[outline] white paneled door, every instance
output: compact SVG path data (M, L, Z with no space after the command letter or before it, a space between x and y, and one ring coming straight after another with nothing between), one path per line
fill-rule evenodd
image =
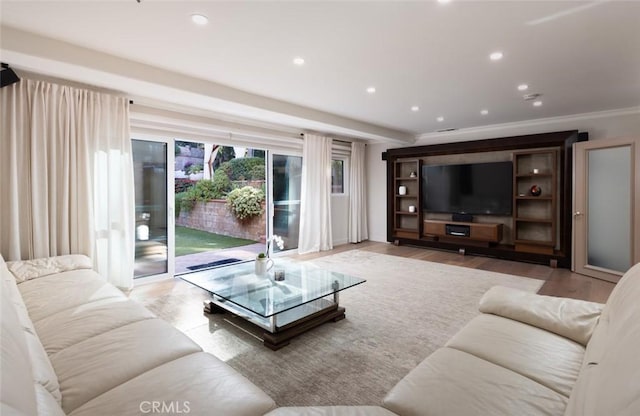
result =
M618 281L624 272L640 260L640 193L637 189L640 185L640 139L608 139L576 143L574 147L574 199L573 222L574 237L573 270L579 273L614 282Z

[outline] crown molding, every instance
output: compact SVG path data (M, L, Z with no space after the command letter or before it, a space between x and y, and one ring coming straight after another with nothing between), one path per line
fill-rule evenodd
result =
M640 114L640 106L635 106L626 108L561 116L527 120L523 121L497 124L459 129L454 131L426 133L416 135L416 141L442 142L455 141L464 141L469 135L468 139L477 139L477 136L483 134L499 135L503 132L508 131L510 135L513 130L522 130L534 128L551 127L555 124L571 123L602 118L606 118L631 115Z

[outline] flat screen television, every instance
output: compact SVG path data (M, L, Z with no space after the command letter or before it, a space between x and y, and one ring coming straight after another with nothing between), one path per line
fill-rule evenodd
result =
M452 165L424 165L422 169L423 205L425 211L437 213L463 213L475 215L510 215L512 211L513 187L512 183L513 167L512 162L503 162L481 163Z

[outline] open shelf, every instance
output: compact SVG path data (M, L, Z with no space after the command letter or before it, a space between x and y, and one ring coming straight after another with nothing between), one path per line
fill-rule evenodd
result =
M525 218L519 217L521 218L515 218L515 221L522 222L541 223L547 223L549 224L553 223L553 219L549 219L531 218Z
M543 149L513 152L514 169L513 186L514 199L513 204L513 223L512 232L516 251L546 254L553 254L553 250L556 244L557 210L557 149ZM534 185L541 189L541 194L537 196L531 194ZM538 169L541 173L533 173L533 169Z
M394 162L393 176L393 183L395 188L393 202L394 221L392 234L396 238L419 238L421 230L421 223L422 211L421 202L420 173L422 161L418 159L412 159L408 160L398 160ZM400 192L400 187L404 187L406 193L401 195ZM416 212L409 212L411 208Z

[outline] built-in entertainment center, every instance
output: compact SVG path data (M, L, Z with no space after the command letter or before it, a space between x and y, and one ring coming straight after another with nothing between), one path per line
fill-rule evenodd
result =
M576 131L557 132L425 146L389 149L382 155L387 164L387 240L396 243L438 248L570 268L571 245L572 145L577 141L587 140L587 134Z

